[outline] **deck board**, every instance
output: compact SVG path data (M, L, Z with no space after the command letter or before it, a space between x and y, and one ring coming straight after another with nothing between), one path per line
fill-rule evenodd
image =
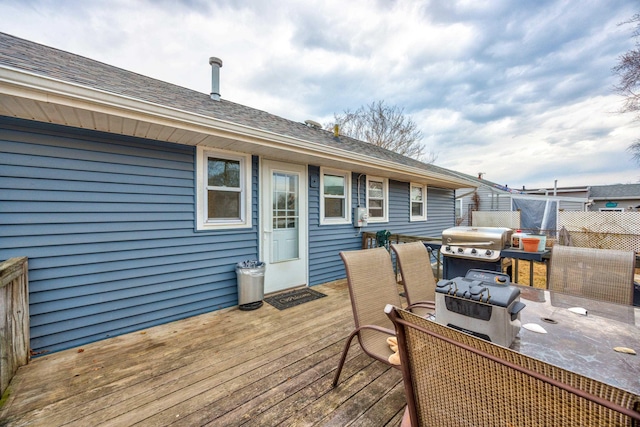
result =
M306 425L346 426L399 425L405 404L401 373L363 354L357 343L352 344L338 387L332 388L331 383L344 343L353 326L349 297L344 280L313 288L328 295L323 298L281 311L267 304L257 310L241 311L236 308L205 314L36 358L28 365L20 368L10 386L10 394L0 412L0 425L17 426L158 426L175 425L247 426Z

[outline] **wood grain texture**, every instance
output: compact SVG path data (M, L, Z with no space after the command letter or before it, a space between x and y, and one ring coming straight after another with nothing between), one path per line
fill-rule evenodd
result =
M30 359L29 332L28 262L26 257L12 258L0 263L0 396L3 395L15 373L19 367L28 363Z
M351 349L338 386L332 389L331 381L347 336L353 328L348 292L344 280L313 287L328 296L323 298L280 311L266 304L254 311L241 311L235 308L197 316L38 358L19 369L10 387L11 394L0 411L0 425L23 426L80 426L95 425L186 426L199 425L224 426L337 425L399 425L405 404L401 373L364 355L356 342Z

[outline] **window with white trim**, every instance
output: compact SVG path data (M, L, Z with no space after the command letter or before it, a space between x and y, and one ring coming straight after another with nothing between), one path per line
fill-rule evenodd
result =
M456 219L462 218L463 212L463 199L456 199L455 202L455 215Z
M388 180L384 178L373 177L367 176L367 205L369 218L368 219L368 223L383 222L388 222Z
M426 185L411 183L410 186L410 221L426 221L427 219L426 205L427 197L427 189Z
M320 224L347 224L351 222L351 176L350 172L331 169L320 168L320 189L321 193L320 202Z
M197 155L197 230L206 230L251 227L251 156L235 153L206 149L198 146Z

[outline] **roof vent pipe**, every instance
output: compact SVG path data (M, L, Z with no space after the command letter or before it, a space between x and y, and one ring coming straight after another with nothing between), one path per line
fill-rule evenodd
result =
M212 80L211 93L210 95L212 100L220 101L220 83L219 85L220 79L219 77L220 73L220 69L222 66L222 60L216 57L209 57L209 63L212 67Z

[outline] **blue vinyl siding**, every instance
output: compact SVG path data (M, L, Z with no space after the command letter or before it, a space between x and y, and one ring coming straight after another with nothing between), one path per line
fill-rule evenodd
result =
M195 232L195 151L193 147L5 118L0 118L0 260L22 255L29 258L31 345L34 352L41 354L83 345L87 343L238 304L235 265L239 261L258 258L258 157L252 159L252 205L253 227L249 229ZM309 190L309 285L316 285L345 277L339 251L361 248L362 236L353 225L319 225L320 188L311 184ZM387 229L394 233L434 236L454 224L454 191L428 187L428 221L409 222L409 183L390 181L390 222L381 224L372 224L362 230L375 231ZM358 173L352 173L352 207L357 206ZM364 179L362 175L360 203L366 205ZM318 177L319 167L309 166L309 175Z
M439 237L444 229L455 226L455 199L454 190L450 190L431 187L427 187L427 221L418 221L410 222L410 211L409 204L410 196L409 183L390 180L389 185L389 222L385 224L375 224L377 229L387 229L393 233L432 237Z
M309 282L311 286L328 282L345 277L343 263L339 256L339 251L357 249L361 247L361 236L357 236L357 230L352 224L340 225L320 225L320 187L311 185L309 189L309 201L308 205L309 215ZM309 182L319 182L319 166L309 166Z
M36 354L55 351L238 304L234 264L245 259L258 259L257 211L258 160L254 157L252 167L253 229L195 232L195 149L191 147L9 119L0 120L0 260L22 255L29 258L31 345Z
M362 236L354 225L319 225L320 221L319 200L321 195L319 187L310 186L309 193L309 285L316 285L346 277L344 267L339 255L339 251L360 249L362 244ZM389 222L370 224L361 230L373 232L386 229L395 234L404 234L433 237L439 237L444 229L455 226L455 196L453 190L428 187L427 196L427 221L410 222L409 199L409 183L390 180L389 185ZM357 181L360 174L352 173L352 209L358 206ZM361 175L360 194L360 204L366 207L366 179ZM309 166L309 182L319 182L319 167Z

